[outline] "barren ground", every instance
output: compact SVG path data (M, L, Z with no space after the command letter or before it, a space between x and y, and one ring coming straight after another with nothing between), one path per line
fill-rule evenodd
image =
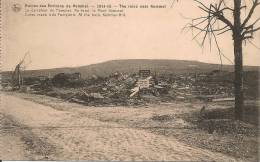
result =
M195 146L180 138L199 138L198 135L199 130L192 124L182 119L182 114L199 110L202 103L196 103L192 104L188 103L174 103L151 105L144 107L88 107L72 103L64 102L58 99L44 96L38 96L26 94L4 94L0 97L2 101L0 111L0 143L2 147L0 150L0 159L17 160L111 160L118 160L122 161L129 160L166 160L170 161L179 160L191 160L196 161L201 160L212 161L244 161L245 159L256 160L253 153L248 157L238 157L211 149ZM160 121L152 117L171 114L171 119L165 122ZM174 132L174 136L161 133L157 130L170 130ZM220 135L207 135L207 138L219 138L223 140ZM257 139L252 137L249 142L257 144ZM194 133L194 136L184 136L184 134L190 135ZM247 151L252 151L250 147Z

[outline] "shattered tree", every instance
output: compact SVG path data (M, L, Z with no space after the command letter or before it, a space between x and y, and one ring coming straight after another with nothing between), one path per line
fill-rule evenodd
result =
M27 66L31 63L29 51L26 53L25 54L22 60L16 65L15 69L12 74L12 84L13 88L18 88L19 90L22 84L23 84L23 80L21 72L24 71Z
M244 98L243 93L243 48L243 42L248 42L254 45L252 41L254 37L254 33L260 30L260 26L257 26L260 20L260 17L256 18L253 16L257 8L260 4L260 0L232 0L234 1L226 0L213 0L209 5L205 5L201 0L193 0L198 3L198 7L205 15L194 19L185 27L197 32L193 35L195 40L198 36L202 36L201 46L204 46L207 38L211 47L212 42L216 45L220 59L222 65L222 56L230 61L221 51L217 38L217 36L228 32L232 33L233 42L234 48L234 56L235 76L234 80L235 94L235 118L242 121L243 115L243 102ZM246 17L242 20L241 13L246 13Z

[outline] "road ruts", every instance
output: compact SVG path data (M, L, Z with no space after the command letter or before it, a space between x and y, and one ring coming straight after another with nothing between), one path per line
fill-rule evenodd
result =
M4 95L2 97L4 101L0 109L1 113L11 116L17 122L30 129L34 136L43 139L55 148L54 154L49 155L49 160L118 160L123 161L128 160L163 161L161 160L170 161L199 161L203 160L208 161L240 161L238 160L220 153L212 152L208 150L188 146L178 141L174 138L154 134L147 131L133 128L128 128L113 122L102 122L98 120L88 118L76 110L74 111L61 111L29 101L24 100L16 97Z

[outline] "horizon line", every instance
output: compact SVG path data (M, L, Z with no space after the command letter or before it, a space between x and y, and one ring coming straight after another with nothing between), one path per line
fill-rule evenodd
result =
M221 67L221 64L217 63L212 63L206 62L195 60L191 60L175 59L110 59L112 60L101 61L101 62L86 64L87 65L70 66L65 66L49 68L45 68L31 69L27 69L23 71L27 71L44 70L58 69L73 68L78 68L86 66L97 65L95 64L100 64L113 61L119 61L136 60L155 60L160 61L158 60L167 61L182 61L195 62L214 65L220 65ZM242 66L256 67L260 67L260 65L244 65ZM222 66L234 66L234 64L227 64L223 63ZM9 72L14 70L1 70L1 74L3 72ZM14 67L15 69L15 66Z

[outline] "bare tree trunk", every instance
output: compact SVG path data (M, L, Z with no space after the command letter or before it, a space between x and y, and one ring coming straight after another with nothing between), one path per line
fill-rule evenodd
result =
M234 47L235 67L235 76L234 80L235 96L235 119L240 120L242 120L243 116L243 99L244 101L243 94L243 67L242 40L241 32L242 32L241 24L240 11L241 4L241 0L234 0L234 26L233 33Z
M243 112L243 99L244 101L243 94L243 66L242 49L242 41L235 40L234 45L234 51L236 56L235 57L235 79L234 83L235 91L235 118L238 120L242 120Z

